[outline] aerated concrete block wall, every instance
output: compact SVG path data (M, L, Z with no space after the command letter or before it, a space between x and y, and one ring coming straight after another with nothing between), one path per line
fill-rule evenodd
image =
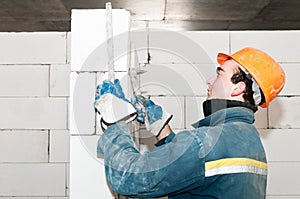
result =
M70 73L69 60L69 33L63 32L47 32L37 33L0 33L0 129L0 198L45 199L64 199L68 198L69 192L69 141L68 118L69 78Z
M68 111L71 111L69 107L70 51L70 41L71 33L61 32L35 33L0 33L0 145L0 199L14 198L19 199L64 199L69 198L69 162L70 144ZM300 67L300 31L205 31L203 32L182 32L178 33L202 49L200 53L206 52L207 56L205 60L199 59L191 63L182 58L193 51L182 52L174 50L175 46L171 46L168 52L163 49L150 51L152 56L152 66L145 66L147 73L141 76L143 88L155 101L165 106L167 111L174 114L174 118L171 124L175 132L191 128L190 124L202 117L201 104L205 98L205 79L216 66L215 56L219 51L231 53L245 46L250 46L262 49L274 57L277 61L281 63L286 73L287 79L286 85L279 97L273 101L268 109L261 109L256 114L255 124L260 131L262 140L266 150L269 163L269 173L267 195L267 199L293 199L300 198L299 180L300 176L300 145L300 79L298 75ZM73 143L76 162L95 162L91 157L91 153L82 152L82 141L74 136ZM86 191L76 198L93 198L93 192L98 188L95 184L99 178L95 176L85 182L81 182L74 178L75 183L84 185ZM86 136L84 142L94 146L98 131L88 119L80 127L88 126L90 136ZM168 38L163 38L154 32L149 32L150 45L162 47L162 41L168 43ZM97 76L92 73L86 72L79 76L85 85L95 84ZM98 166L89 163L89 167L76 167L84 173L97 173ZM141 150L151 149L152 138L141 138ZM147 58L145 49L139 52L140 63L145 63ZM92 96L94 89L93 85L87 87L88 100L93 101ZM145 39L138 40L132 39L137 43L147 44L147 37L140 37ZM75 80L71 76L71 84ZM183 53L183 57L177 54ZM82 104L83 110L86 105ZM148 34L143 30L145 36Z

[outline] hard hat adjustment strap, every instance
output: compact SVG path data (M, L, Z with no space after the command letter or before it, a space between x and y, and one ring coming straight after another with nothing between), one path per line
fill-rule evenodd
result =
M254 79L252 77L253 82L252 87L253 92L254 90L253 97L254 101L256 105L259 105L261 102L262 98L259 86L258 85Z

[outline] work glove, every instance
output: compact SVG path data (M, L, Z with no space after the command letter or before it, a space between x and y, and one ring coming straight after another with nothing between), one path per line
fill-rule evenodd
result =
M102 129L106 130L106 128L110 125L122 120L126 121L127 123L135 119L136 115L136 111L135 109L128 99L126 99L119 81L118 79L115 79L113 83L110 81L106 80L96 87L96 92L94 106L96 110L101 116L100 122Z
M162 130L170 121L171 120L173 115L172 115L167 112L160 106L156 104L151 100L144 97L140 95L139 95L137 96L136 96L132 99L132 103L137 113L137 121L143 124L145 124L147 130L151 132L153 135L158 136Z

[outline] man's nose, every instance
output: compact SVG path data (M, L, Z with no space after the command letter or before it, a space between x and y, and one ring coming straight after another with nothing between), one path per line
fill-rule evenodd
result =
M212 86L214 82L216 79L216 75L213 76L206 80L206 84L209 86Z

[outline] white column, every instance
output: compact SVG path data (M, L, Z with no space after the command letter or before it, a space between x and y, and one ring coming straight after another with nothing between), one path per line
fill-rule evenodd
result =
M70 90L70 105L69 109L70 121L70 132L71 136L70 143L70 198L75 199L89 198L90 199L105 199L114 198L109 188L105 177L103 160L96 158L96 151L97 141L99 137L97 124L96 119L96 115L93 106L96 85L98 81L101 81L99 77L107 77L108 61L106 42L106 9L94 9L92 10L72 10L71 33L71 67ZM127 58L129 41L130 19L130 12L119 9L113 9L112 14L114 42L115 70L126 75L127 67ZM127 89L126 84L122 84L126 93ZM124 83L124 79L119 79ZM120 78L117 74L116 78Z

